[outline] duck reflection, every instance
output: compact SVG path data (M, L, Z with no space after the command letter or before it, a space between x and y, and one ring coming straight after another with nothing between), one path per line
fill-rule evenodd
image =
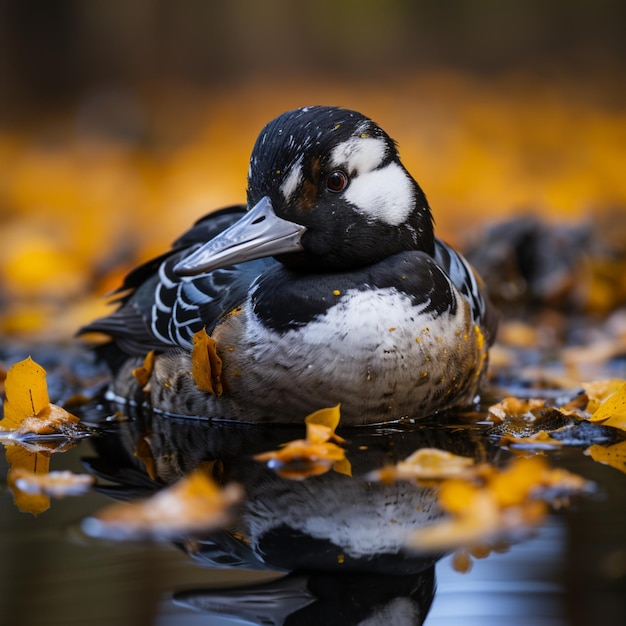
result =
M377 468L400 461L419 448L434 447L483 460L489 453L471 429L448 430L421 424L380 428L351 428L340 433L348 440L347 456L351 465L351 476L334 471L296 481L281 477L277 472L252 458L255 454L272 449L303 434L299 428L224 424L143 414L108 429L93 443L98 455L84 461L90 472L111 484L97 488L116 499L135 499L172 483L199 466L210 462L214 478L221 483L237 482L244 486L246 497L231 528L202 537L186 537L176 543L197 563L214 568L270 569L287 574L281 579L253 587L197 590L176 594L177 602L212 615L232 616L251 624L422 624L434 595L434 564L441 555L413 553L404 549L406 537L413 529L431 523L442 515L433 488L404 481L387 484L367 481L365 476Z

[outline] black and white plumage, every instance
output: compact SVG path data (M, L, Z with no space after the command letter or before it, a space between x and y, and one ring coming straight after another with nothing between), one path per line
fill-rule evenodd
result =
M431 212L424 193L402 165L394 141L371 120L354 111L320 106L289 111L269 123L262 131L251 154L246 206L231 207L206 216L180 238L169 252L131 272L121 289L126 291L116 312L89 325L84 330L110 334L114 366L113 392L120 397L136 397L138 388L130 372L152 348L158 353L147 393L153 407L172 413L251 421L300 421L312 410L342 402L342 422L355 424L382 422L407 416L418 417L473 401L498 324L477 276L462 256L434 236ZM191 375L190 350L193 334L204 327L212 334L224 363L225 393L219 398L198 390Z

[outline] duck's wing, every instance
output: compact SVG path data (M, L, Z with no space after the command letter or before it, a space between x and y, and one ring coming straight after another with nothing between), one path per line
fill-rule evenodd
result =
M267 259L235 265L190 278L182 278L174 273L173 268L185 256L239 219L245 211L245 205L235 205L207 215L175 242L169 251L131 271L116 292L119 308L110 315L98 319L80 329L79 334L97 332L109 335L115 347L127 355L141 356L152 350L160 351L175 346L191 348L193 334L204 327L210 333L220 318L244 300L252 282L273 260Z
M462 255L436 237L435 242L435 252L434 257L437 263L447 274L452 282L458 290L466 299L470 305L474 322L479 325L485 334L489 344L494 342L499 320L497 311L489 299L483 281L470 264Z

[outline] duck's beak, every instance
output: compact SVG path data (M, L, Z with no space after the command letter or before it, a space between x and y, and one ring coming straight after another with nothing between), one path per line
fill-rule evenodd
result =
M306 230L304 226L282 219L275 214L270 198L265 196L237 222L179 262L174 268L175 273L184 276L190 276L211 271L228 265L302 250L301 238Z

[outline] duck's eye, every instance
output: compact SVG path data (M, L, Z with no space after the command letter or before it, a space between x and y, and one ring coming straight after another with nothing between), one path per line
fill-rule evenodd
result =
M339 192L343 190L347 187L348 183L348 176L343 171L339 170L335 170L330 173L327 180L327 187L330 191L335 192Z

